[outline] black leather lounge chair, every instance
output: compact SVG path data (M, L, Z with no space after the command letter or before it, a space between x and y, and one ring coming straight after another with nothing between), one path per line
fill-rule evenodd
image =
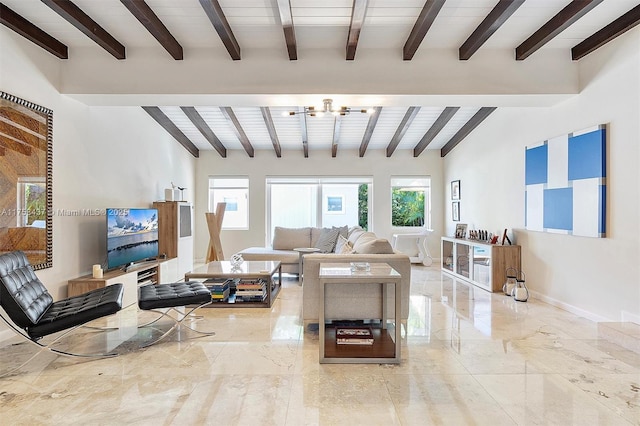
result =
M16 251L0 255L0 304L10 321L0 311L0 316L9 327L33 344L58 354L83 357L104 357L113 356L117 354L79 354L56 349L50 346L72 331L90 321L116 313L122 308L123 284L115 284L80 295L55 302L40 280L36 276L32 267L23 252ZM67 330L46 345L39 342L42 337L65 330Z

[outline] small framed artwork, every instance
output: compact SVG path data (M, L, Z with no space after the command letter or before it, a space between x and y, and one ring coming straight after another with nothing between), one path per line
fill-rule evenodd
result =
M459 201L456 201L452 202L452 220L455 221L459 221L460 219L460 203Z
M326 197L326 214L344 214L345 212L344 200L344 196L340 195L330 195Z
M460 200L460 180L456 180L451 182L451 199L454 200Z
M466 238L467 224L458 224L456 225L455 238Z

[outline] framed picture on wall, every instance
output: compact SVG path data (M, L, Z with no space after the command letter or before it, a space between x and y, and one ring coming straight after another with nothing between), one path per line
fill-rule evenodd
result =
M345 214L344 196L340 195L328 195L326 198L326 214Z
M451 199L454 200L460 200L460 180L456 180L451 182Z
M460 219L460 203L459 201L456 201L452 202L452 220L455 221L459 221Z

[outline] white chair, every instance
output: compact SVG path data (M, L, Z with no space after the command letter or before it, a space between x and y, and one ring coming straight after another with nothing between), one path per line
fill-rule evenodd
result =
M393 234L391 243L394 249L403 253L403 247L406 252L409 246L414 249L413 253L409 254L411 263L421 263L426 266L430 266L432 264L433 260L427 245L427 236L433 232L432 229L423 228L420 232L404 233Z

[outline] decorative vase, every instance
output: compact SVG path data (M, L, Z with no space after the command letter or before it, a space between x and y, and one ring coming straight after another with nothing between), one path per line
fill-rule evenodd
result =
M240 266L244 261L244 260L241 254L235 254L231 257L230 262L232 266L232 267L236 268Z
M518 275L518 271L514 268L509 267L506 271L506 280L504 284L502 289L504 294L509 296L513 296L513 291L516 286L517 279Z
M525 302L528 300L529 294L528 290L525 283L525 276L524 272L520 271L519 270L518 277L516 280L516 284L513 290L513 296L514 300L521 302Z

